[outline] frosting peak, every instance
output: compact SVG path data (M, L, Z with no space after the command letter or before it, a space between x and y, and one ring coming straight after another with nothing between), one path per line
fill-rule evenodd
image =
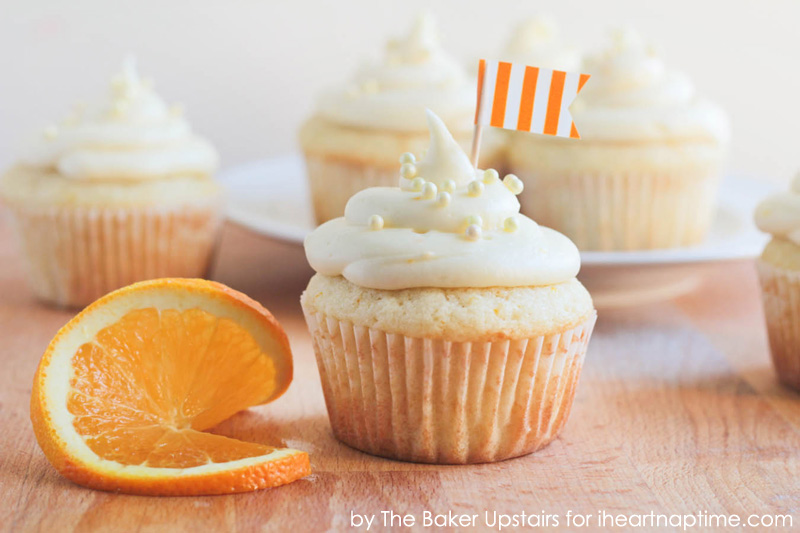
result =
M439 189L443 188L448 180L452 180L455 186L464 185L475 179L475 169L466 155L447 129L442 120L430 110L426 108L426 116L430 134L430 144L424 159L416 165L417 175L423 178L428 182L434 183ZM401 188L408 189L412 188L411 181L401 176Z
M409 33L403 38L393 39L388 42L386 50L387 62L392 63L420 63L426 61L438 48L439 37L435 21L432 15L428 12L424 12L418 15Z
M350 83L343 88L322 94L319 104L319 112L323 117L336 123L353 126L400 131L425 131L425 120L417 111L426 106L436 111L448 124L469 129L474 108L474 88L458 61L444 51L439 42L435 19L428 13L422 13L405 36L388 41L383 59L376 62L371 62L358 69Z
M390 290L418 287L503 287L549 285L569 280L577 274L580 261L577 249L568 238L550 229L539 227L535 222L519 213L520 206L516 196L523 189L520 180L511 174L500 180L497 171L475 169L437 116L428 110L427 117L431 135L431 145L424 158L418 162L413 154L403 154L400 159L400 188L376 187L360 191L349 200L343 217L326 222L309 235L304 244L310 265L319 273L331 276L341 275L353 283L363 287Z
M511 61L517 61L534 66L555 69L573 71L579 68L580 58L578 52L573 48L562 45L558 26L552 17L540 16L525 20L518 25L507 44L503 52L504 58Z
M758 228L777 237L786 239L800 246L800 173L798 173L793 180L788 191L777 193L763 200L757 207L755 213L755 221Z
M147 180L179 175L208 175L216 169L218 158L216 152L208 142L193 135L180 106L169 106L154 92L152 79L139 77L133 57L129 57L124 62L120 72L111 78L108 100L93 106L77 106L75 111L57 126L49 126L37 143L33 144L23 159L25 163L35 166L54 168L65 178L75 179Z

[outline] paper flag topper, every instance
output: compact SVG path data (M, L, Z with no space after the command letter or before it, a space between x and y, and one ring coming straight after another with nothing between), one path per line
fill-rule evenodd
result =
M498 61L487 61L482 59L479 64L478 87L478 98L475 119L475 124L479 127L483 125L563 137L580 138L568 109L590 76L586 74L575 73L534 67L521 64Z

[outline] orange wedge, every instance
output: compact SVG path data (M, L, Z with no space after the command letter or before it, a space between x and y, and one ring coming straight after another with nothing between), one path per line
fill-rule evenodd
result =
M38 442L50 462L63 475L76 483L98 489L150 495L192 495L242 492L286 484L311 473L307 453L243 441L203 432L241 410L276 399L286 390L292 378L292 358L287 336L274 317L257 302L219 283L193 279L162 279L137 283L104 296L85 309L60 330L44 353L35 377L31 401L31 418Z

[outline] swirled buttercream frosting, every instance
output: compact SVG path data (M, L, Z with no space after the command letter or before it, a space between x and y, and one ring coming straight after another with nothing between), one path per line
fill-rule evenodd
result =
M440 46L435 22L431 15L426 13L418 17L407 36L389 41L381 61L366 64L357 70L352 80L345 87L327 92L320 98L318 112L325 119L348 126L405 131L425 131L426 123L418 110L425 107L432 108L449 126L469 129L474 112L475 88L459 63Z
M800 247L800 172L791 183L790 190L772 195L761 202L757 207L755 213L755 221L758 228L776 237L787 239Z
M62 177L76 179L148 180L180 175L208 175L216 169L218 162L217 153L209 143L193 134L180 106L169 106L153 91L152 80L139 78L133 59L129 57L124 64L121 72L112 78L109 99L92 107L78 106L73 114L57 125L48 126L38 141L32 145L22 160L28 165L55 169Z
M430 131L430 146L421 161L408 152L400 157L399 187L375 187L358 192L346 203L345 216L322 224L305 239L305 251L310 264L318 273L329 276L342 276L354 284L367 288L391 290L419 287L507 287L552 285L575 278L580 266L579 251L569 239L556 231L537 225L534 221L519 213L520 205L516 197L522 190L522 182L511 173L501 180L496 170L476 170L439 117L427 110L427 120Z
M559 70L576 71L580 68L580 56L576 49L564 45L561 40L558 26L551 17L540 16L525 20L518 24L503 51L503 59L512 62L519 62L532 66Z
M696 138L726 141L729 136L729 127L726 115L720 108L709 101L697 98L691 80L683 73L668 69L652 47L647 45L639 34L630 30L619 30L612 34L611 46L600 53L585 57L582 71L592 76L572 109L572 115L584 139L647 140L666 138Z

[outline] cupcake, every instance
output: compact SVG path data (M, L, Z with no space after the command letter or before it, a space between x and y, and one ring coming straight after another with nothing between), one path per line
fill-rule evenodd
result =
M757 261L757 266L762 292L771 355L779 381L800 391L800 173L792 182L791 191L777 194L763 201L757 208L755 215L756 224L763 231L771 234L772 238Z
M33 291L40 299L62 306L83 306L110 291L137 281L160 277L203 277L208 269L221 221L220 189L211 177L219 161L213 146L192 134L179 106L169 107L153 90L151 80L140 79L131 59L112 80L109 99L93 107L81 106L62 123L47 127L17 162L1 177L0 196L13 214Z
M567 71L578 71L580 67L580 56L576 48L568 46L562 41L559 28L554 19L546 16L538 16L524 20L518 24L502 51L501 58L505 61L542 68ZM504 156L504 168L509 168L509 153L512 146L517 150L524 150L527 142L535 142L538 136L525 132L492 128L486 128L483 134L485 138L502 137L502 141L507 150Z
M426 146L427 132L424 117L420 117L419 109L426 107L433 109L451 129L456 139L465 147L471 143L476 99L476 82L471 79L457 61L441 48L433 18L428 13L420 16L406 36L389 42L382 60L361 67L347 86L322 95L316 112L300 129L300 142L305 158L315 216L318 223L343 215L346 202L355 192L371 186L389 186L397 183L397 155L406 152L419 152ZM500 147L485 143L482 149L482 161L490 161Z
M520 198L523 212L566 234L583 250L632 250L683 247L699 243L704 239L711 221L729 130L725 113L713 103L697 98L691 81L684 74L667 69L655 53L634 31L615 32L611 46L602 53L585 58L581 71L592 75L570 110L582 140L518 135L510 149L510 168L526 183L526 191Z
M440 119L428 111L431 145L421 162L409 153L402 156L400 187L369 188L354 195L347 204L345 216L323 224L306 238L305 249L310 265L317 271L300 299L311 335L333 432L340 441L365 452L394 459L432 463L474 463L496 461L533 452L553 440L567 421L596 314L589 294L576 278L580 261L577 247L566 237L519 214L520 181L512 175L501 181L495 170L477 171Z

